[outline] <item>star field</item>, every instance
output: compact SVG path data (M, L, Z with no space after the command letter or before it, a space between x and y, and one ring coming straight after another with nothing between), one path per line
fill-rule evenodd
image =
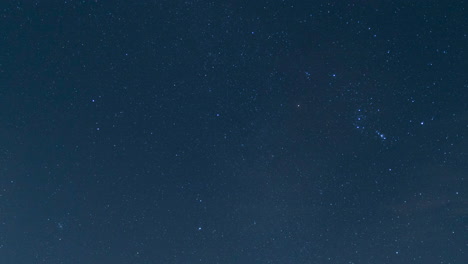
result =
M0 105L2 121L0 143L0 264L59 263L209 263L337 263L460 264L468 260L468 146L467 9L465 1L138 1L8 1L0 7Z

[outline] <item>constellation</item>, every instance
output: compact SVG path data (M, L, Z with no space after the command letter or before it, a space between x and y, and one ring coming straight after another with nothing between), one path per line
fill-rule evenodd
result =
M365 135L385 142L389 137L385 133L381 123L381 110L378 106L380 102L377 100L367 92L363 91L362 83L350 83L346 86L342 87L341 94L342 98L351 110L349 116L350 122L354 130L355 130Z

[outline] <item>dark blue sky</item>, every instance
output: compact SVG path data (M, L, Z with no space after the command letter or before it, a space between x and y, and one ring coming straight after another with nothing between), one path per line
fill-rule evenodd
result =
M467 1L74 1L5 1L0 8L0 233L0 264L47 264L205 263L236 264L285 263L400 264L465 263L468 258L468 110Z

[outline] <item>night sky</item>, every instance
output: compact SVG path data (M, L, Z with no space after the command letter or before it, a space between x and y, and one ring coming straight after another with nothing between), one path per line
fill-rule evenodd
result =
M0 264L151 264L155 263L258 264L268 263L295 264L468 263L468 3L464 1L298 1L288 0L224 1L180 0L140 1L3 1L0 11Z

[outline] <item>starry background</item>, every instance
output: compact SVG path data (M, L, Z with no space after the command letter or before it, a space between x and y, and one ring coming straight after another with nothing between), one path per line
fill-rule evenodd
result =
M49 263L362 263L468 263L468 110L467 1L162 1L67 1L4 1L0 10L0 264Z

